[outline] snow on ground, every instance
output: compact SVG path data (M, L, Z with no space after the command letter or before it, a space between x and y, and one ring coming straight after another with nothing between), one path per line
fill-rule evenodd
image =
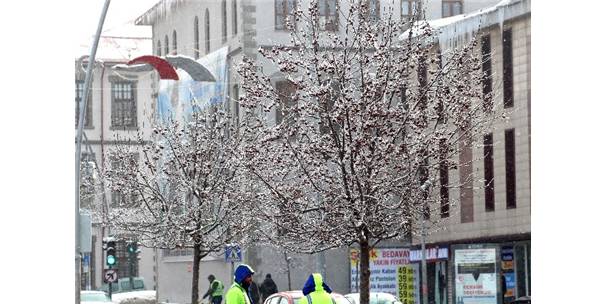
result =
M133 291L129 292L117 293L112 295L112 302L119 304L156 304L156 291L152 290L145 290L141 291Z

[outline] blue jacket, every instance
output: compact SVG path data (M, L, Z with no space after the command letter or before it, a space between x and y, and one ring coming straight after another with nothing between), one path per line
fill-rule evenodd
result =
M311 274L308 278L304 286L302 291L304 296L305 296L312 292L316 290L316 281L314 278L314 274ZM322 278L320 274L315 274L317 275L319 279L318 283L321 283L322 288L328 293L332 293L332 291L330 287L325 283L324 283Z

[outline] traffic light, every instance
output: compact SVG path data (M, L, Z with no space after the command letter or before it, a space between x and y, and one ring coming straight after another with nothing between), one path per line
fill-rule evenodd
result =
M116 264L116 246L115 241L111 240L107 242L106 249L106 263L107 265L112 266Z
M136 242L131 242L127 244L127 249L129 256L136 256L137 254L138 247Z

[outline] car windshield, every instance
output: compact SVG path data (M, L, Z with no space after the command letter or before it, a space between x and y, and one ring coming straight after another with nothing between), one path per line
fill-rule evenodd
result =
M82 293L81 296L81 301L94 302L111 302L111 301L108 296L103 293Z

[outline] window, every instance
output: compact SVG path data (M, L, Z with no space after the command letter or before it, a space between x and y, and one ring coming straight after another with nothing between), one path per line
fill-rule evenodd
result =
M286 26L286 22L287 18L291 17L289 21L294 22L294 18L292 18L293 13L296 6L296 0L275 0L275 30L287 30Z
M494 175L493 152L493 137L492 132L488 134L484 135L483 145L484 153L484 185L485 207L485 211L489 212L494 211L495 207L494 198Z
M380 16L380 1L378 0L366 0L366 4L368 11L368 20L371 21L375 22L379 20Z
M173 249L163 249L162 253L163 257L168 257L187 256L193 256L193 248L177 248Z
M161 42L159 39L157 42L157 47L156 52L157 56L161 56L162 49L161 48Z
M442 0L442 17L448 17L461 14L463 13L463 4L461 0Z
M237 17L237 0L232 0L232 6L233 4L232 11L232 20L233 24L232 29L234 37L236 35L237 35L238 26Z
M421 149L419 156L422 160L419 166L419 186L424 185L428 181L429 177L429 157L427 149ZM428 200L429 194L427 189L423 193L423 216L425 220L430 220L430 208Z
M418 12L418 0L401 0L401 19L405 21L406 21L414 17Z
M403 109L406 110L408 110L407 96L407 88L406 83L405 83L400 86L400 91L399 95L401 104L403 105Z
M512 30L508 29L503 31L503 47L503 88L504 108L513 107L514 103L513 94L513 73L512 50Z
M110 165L112 170L116 171L116 173L121 174L127 168L132 168L133 166L137 166L139 157L138 153L129 153L126 157L118 158L118 156L112 156L110 160ZM127 194L117 190L112 190L111 195L111 207L133 207L136 200L136 194L127 195Z
M330 31L338 31L338 22L337 1L335 0L318 0L319 10L319 26L321 30Z
M205 11L205 52L206 54L210 53L210 28L209 11L207 8Z
M473 184L473 161L472 140L470 132L471 124L471 120L468 118L464 121L465 125L460 128L459 153L459 166L460 202L461 217L460 219L461 223L468 223L474 221Z
M445 123L446 121L446 115L444 107L444 103L442 99L438 99L436 107L437 117L438 115L437 121L440 123ZM440 72L443 68L443 62L442 58L441 49L438 48L437 53L439 68Z
M123 127L136 128L137 124L136 99L135 82L130 81L118 80L111 83L112 100L111 123L111 127Z
M515 129L507 129L505 132L505 149L506 183L506 206L509 210L509 208L516 208L516 182L515 159Z
M75 113L75 124L77 129L79 123L80 107L82 101L83 103L84 85L84 80L76 80L75 85L76 92L75 93L75 106L76 104ZM84 128L92 128L92 95L91 90L89 90L88 99L84 119Z
M165 35L165 41L164 54L167 55L169 54L169 40L167 35Z
M483 75L482 79L483 97L483 107L485 112L489 112L492 107L492 80L491 57L491 43L490 34L489 34L482 37L481 40L482 64L482 69Z
M173 30L172 36L173 42L172 47L173 51L172 54L175 55L177 54L177 35L176 30Z
M428 81L427 82L428 75L426 58L423 56L419 57L417 73L419 85L419 95L420 93L419 106L418 105L421 122L426 122L425 111L427 104L427 95L428 87L427 89Z
M336 120L330 121L330 115L333 111L335 103L341 94L340 89L340 85L339 81L333 80L328 81L330 89L328 94L324 95L320 97L320 113L319 129L321 134L330 134L330 131L333 130L340 134L341 128L340 122ZM332 129L330 128L332 123Z
M227 40L227 15L226 0L222 0L221 6L222 16L222 43L225 43Z
M283 122L284 116L289 121L293 121L294 119L290 113L290 109L294 106L294 101L292 100L292 96L295 92L295 87L293 83L287 80L285 81L280 81L276 82L276 89L279 95L281 105L276 109L276 125Z
M440 189L440 193L441 217L445 218L449 216L449 186L448 188L449 180L448 157L448 147L445 139L441 139L439 143L439 169Z
M200 56L199 34L199 20L197 16L196 16L194 20L194 55L195 59L198 59Z
M239 113L240 109L239 100L239 89L238 85L234 85L233 88L234 111L234 123L237 129L235 130L238 130L240 122L239 121Z

